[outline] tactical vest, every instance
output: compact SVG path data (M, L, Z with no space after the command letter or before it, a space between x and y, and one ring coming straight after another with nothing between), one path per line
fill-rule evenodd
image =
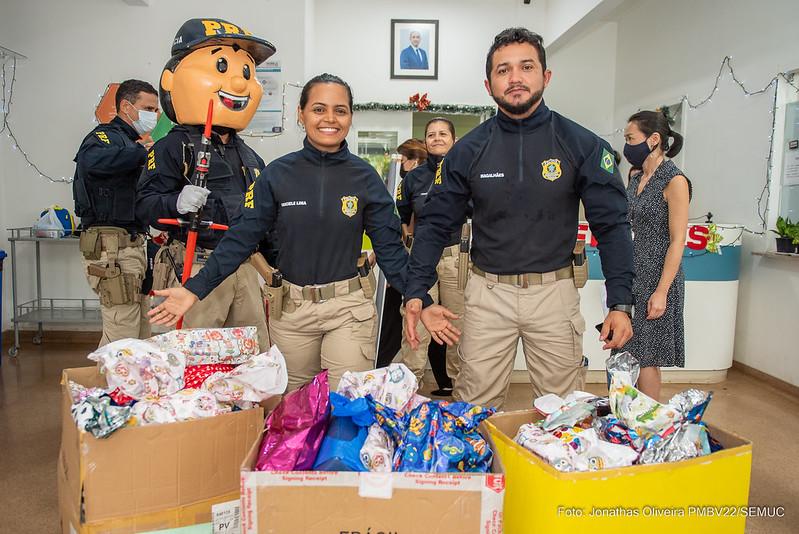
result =
M211 191L203 211L203 219L229 226L241 211L244 193L260 173L260 165L254 151L240 139L236 137L227 145L212 144L213 149L206 187ZM177 125L174 130L184 133L183 150L183 173L189 184L194 171L196 147L200 146L202 133ZM229 162L225 159L224 152L237 149L241 160L244 179L244 188L240 189L237 177ZM198 245L203 248L213 249L222 237L223 231L202 230L198 237ZM169 231L173 237L185 243L187 230L182 229Z
M77 163L73 183L73 196L75 203L75 214L81 218L81 227L86 228L92 226L115 226L131 229L137 226L135 215L136 187L142 169L141 165L128 172L109 175L89 171L80 161L80 157L89 147L86 141L95 137L98 130L116 130L126 147L135 146L135 142L113 124L102 124L93 129L84 140L75 159Z

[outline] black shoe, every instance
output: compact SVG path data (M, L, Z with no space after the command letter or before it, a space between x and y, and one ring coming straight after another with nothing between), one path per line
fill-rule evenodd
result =
M431 391L431 395L435 396L444 397L451 397L452 395L452 388L442 388Z

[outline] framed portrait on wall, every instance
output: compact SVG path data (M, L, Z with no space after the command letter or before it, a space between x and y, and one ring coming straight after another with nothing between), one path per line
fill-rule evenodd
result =
M391 19L391 79L438 79L438 20Z

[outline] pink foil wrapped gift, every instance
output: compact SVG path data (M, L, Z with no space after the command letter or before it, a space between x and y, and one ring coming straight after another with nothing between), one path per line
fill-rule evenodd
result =
M266 420L266 430L255 469L261 471L282 471L311 470L316 457L328 422L329 406L329 395L328 372L325 370L299 389L285 395L281 402Z

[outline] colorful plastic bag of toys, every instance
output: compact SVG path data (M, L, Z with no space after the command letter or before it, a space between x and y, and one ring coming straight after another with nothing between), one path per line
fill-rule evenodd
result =
M593 428L585 429L580 427L562 428L553 432L547 432L535 424L527 424L521 426L514 440L519 444L540 456L557 469L564 472L583 471L593 471L602 469L627 466L632 465L638 458L638 453L633 449L627 446L610 443L602 440Z
M281 471L310 470L315 460L328 422L329 402L329 387L327 371L323 371L302 387L285 395L281 402L266 420L266 432L262 441L256 466L257 471Z
M396 448L393 470L415 472L489 472L493 458L491 450L477 430L480 422L494 413L494 408L484 408L461 402L441 402L431 401L422 404L406 415L401 415L387 407L375 402L375 417L382 427L395 442Z
M704 424L696 424L690 423L684 425L666 437L648 446L641 454L640 464L649 464L680 461L710 454L711 450L707 428Z

